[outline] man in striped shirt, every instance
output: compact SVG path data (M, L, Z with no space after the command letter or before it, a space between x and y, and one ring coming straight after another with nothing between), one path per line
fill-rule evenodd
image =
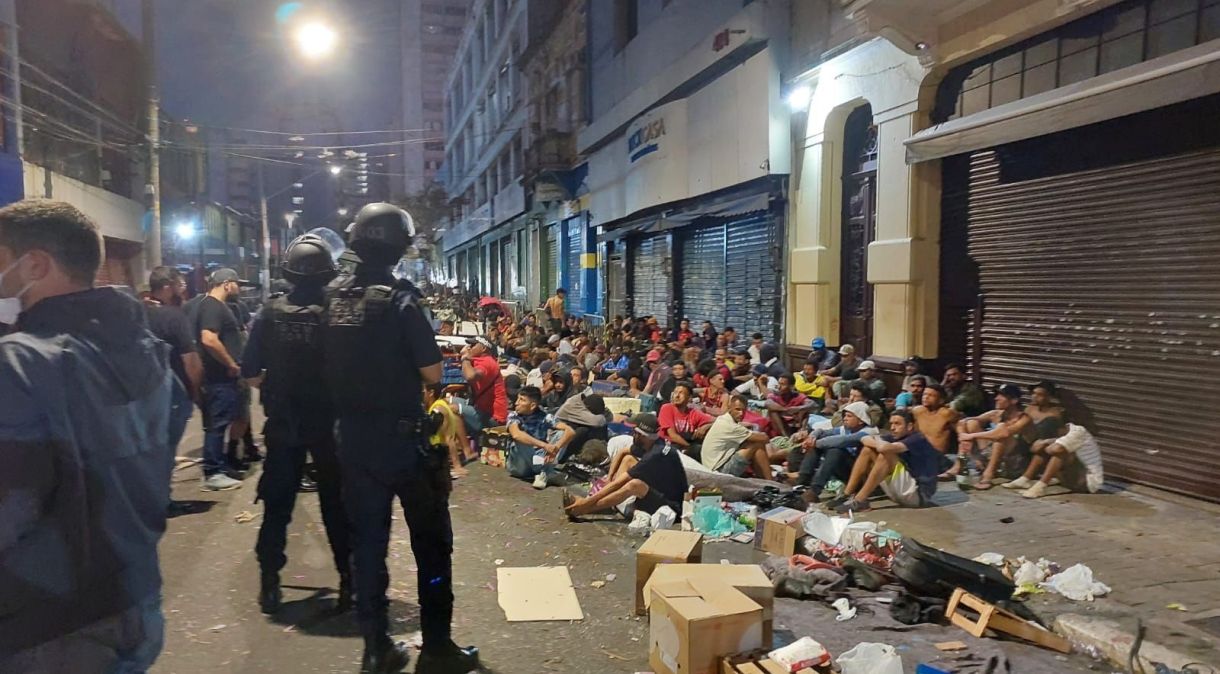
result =
M1085 427L1069 423L1059 429L1055 437L1039 440L1032 445L1033 458L1024 475L1002 486L1011 489L1023 489L1021 496L1028 498L1038 498L1044 495L1048 486L1059 483L1061 474L1062 484L1074 492L1097 493L1105 480L1100 448L1096 440ZM1046 467L1038 481L1033 481L1045 463Z

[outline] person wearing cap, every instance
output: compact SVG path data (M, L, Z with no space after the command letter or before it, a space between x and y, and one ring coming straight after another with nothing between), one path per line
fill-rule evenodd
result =
M828 349L825 339L821 337L816 337L811 342L811 350L806 358L806 362L814 365L815 373L820 371L829 370L838 364L840 357L835 351Z
M860 362L860 358L856 354L854 345L848 344L842 344L838 350L839 360L833 366L819 370L819 374L838 379L855 379L857 368Z
M734 395L729 401L727 411L716 417L702 443L700 460L704 466L710 470L738 477L745 477L748 470L752 470L754 478L771 479L770 461L767 448L768 436L742 421L749 405L741 395Z
M908 386L912 378L921 375L923 370L923 360L917 356L912 356L902 362L903 372L903 379L901 389L904 391L908 390Z
M204 383L202 394L205 428L202 468L204 476L203 489L210 491L232 490L241 487L239 467L230 463L226 450L226 436L231 426L241 415L242 395L239 384L241 370L239 362L243 347L241 326L227 303L240 293L239 276L233 269L221 268L212 273L209 280L210 289L198 304L196 319L199 344L203 353Z
M537 362L536 366L527 374L525 382L526 386L534 386L540 389L544 394L550 389L550 379L555 367L554 361L544 358Z
M811 487L806 493L806 501L817 502L830 480L837 479L846 482L860 450L863 438L877 433L869 406L864 401L853 401L841 408L842 424L831 428L813 430L788 456L789 482L795 485L805 485Z
M784 373L777 378L777 389L767 397L765 408L768 412L772 426L781 435L787 436L801 429L817 405L815 401L796 390L793 386L795 378L791 373Z
M889 433L885 435L870 435L861 440L862 446L842 495L828 503L841 513L865 512L871 509L868 499L879 487L888 498L901 507L923 507L930 505L937 488L937 474L940 455L917 428L910 411L900 409L889 416Z
M870 398L866 386L857 381L853 385L848 395L847 404L859 402L864 404L868 410L867 419L870 426L877 427L885 417L885 411L882 406ZM831 417L831 427L838 427L844 424L844 407L839 407Z
M599 491L588 498L576 499L565 490L562 501L565 512L574 522L580 517L614 508L634 496L636 510L651 514L666 505L676 513L681 513L683 497L690 486L677 449L664 442L659 442L659 423L656 416L649 414L637 414L630 420L633 427L631 449L616 456L621 466L616 476Z
M485 337L474 337L466 339L467 345L461 353L461 363L463 374L471 390L471 402L479 413L483 429L506 423L508 415L508 403L504 380L497 360L490 354L492 347Z
M864 360L857 366L857 377L853 379L841 379L833 384L832 388L836 397L841 399L847 396L853 384L858 381L865 386L870 400L881 401L886 399L887 387L884 381L879 375L875 362L871 360Z
M963 419L957 423L958 450L959 456L971 457L982 453L984 443L990 446L990 457L980 479L972 486L978 490L986 490L991 488L1002 460L1006 455L1014 452L1028 459L1031 442L1026 436L1033 431L1032 420L1024 411L1021 404L1022 390L1014 384L1004 384L997 387L995 394L995 409L976 416ZM965 467L958 466L959 472Z

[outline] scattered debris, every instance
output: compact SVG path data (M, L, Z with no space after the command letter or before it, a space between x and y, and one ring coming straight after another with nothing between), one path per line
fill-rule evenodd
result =
M835 620L841 622L854 618L857 614L857 609L851 606L849 599L845 597L841 597L830 605L838 611L838 615Z
M989 630L1013 636L1062 653L1071 653L1071 645L1067 640L1035 624L1028 622L1016 615L983 600L959 588L953 594L945 611L945 615L951 623L977 638L981 638ZM967 615L966 611L977 614L977 619Z
M1181 603L1174 602L1167 605L1166 608L1172 610L1183 612L1188 612L1189 609Z
M999 568L1003 568L1005 561L1003 554L992 552L987 552L979 555L974 558L974 561L978 562Z
M941 651L958 651L965 650L969 647L963 641L948 641L946 642L939 642L934 644L935 648Z
M1091 601L1096 597L1104 596L1109 593L1111 589L1103 583L1094 580L1092 570L1084 564L1077 564L1064 571L1049 578L1042 586L1074 601Z
M829 663L831 658L826 648L820 643L809 637L805 636L789 645L772 651L767 655L771 660L783 667L785 672L796 672L807 668L820 667Z
M857 645L838 657L837 662L842 674L904 674L902 661L893 646L881 643L865 642Z
M606 585L606 581L597 580L599 581L594 581L590 584L593 588L598 589L602 588Z
M258 514L247 511L242 511L234 517L235 522L242 524L251 522L258 517Z

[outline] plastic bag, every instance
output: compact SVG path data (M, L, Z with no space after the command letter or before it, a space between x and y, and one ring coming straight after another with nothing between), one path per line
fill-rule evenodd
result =
M771 651L768 656L771 660L785 668L785 671L794 672L813 667L820 667L830 662L830 654L824 646L810 637L806 636L785 647Z
M662 506L653 513L650 519L650 525L653 530L668 529L673 525L676 519L676 513L668 506Z
M1089 567L1082 564L1078 564L1058 574L1051 577L1043 586L1068 598L1077 601L1091 601L1096 597L1103 596L1109 593L1111 588L1100 582L1094 580L1092 571Z
M859 644L840 656L837 660L842 674L904 674L902 662L892 646L886 644L865 642Z
M628 526L629 530L635 531L648 530L651 524L651 518L649 514L639 510L636 510L633 514L633 518Z
M986 552L975 557L973 561L996 567L1004 567L1005 559L1002 554L993 552Z
M698 508L692 518L692 525L695 530L711 538L725 538L745 531L745 527L733 517L720 508L713 507Z

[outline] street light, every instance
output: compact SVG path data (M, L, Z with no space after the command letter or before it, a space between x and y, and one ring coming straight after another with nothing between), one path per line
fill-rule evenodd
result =
M296 29L294 37L298 51L308 60L317 61L331 55L338 43L338 36L334 29L319 21L315 20L306 22Z
M791 111L800 113L807 112L812 96L812 89L806 85L799 85L790 91L787 97L787 101Z
M347 216L349 212L347 208L343 207L337 209L337 214L342 217Z
M337 176L342 172L342 167L338 165L331 165L329 170L332 175Z
M196 230L192 224L187 222L181 222L176 225L175 231L178 238L183 241L188 241L194 238L196 234Z

